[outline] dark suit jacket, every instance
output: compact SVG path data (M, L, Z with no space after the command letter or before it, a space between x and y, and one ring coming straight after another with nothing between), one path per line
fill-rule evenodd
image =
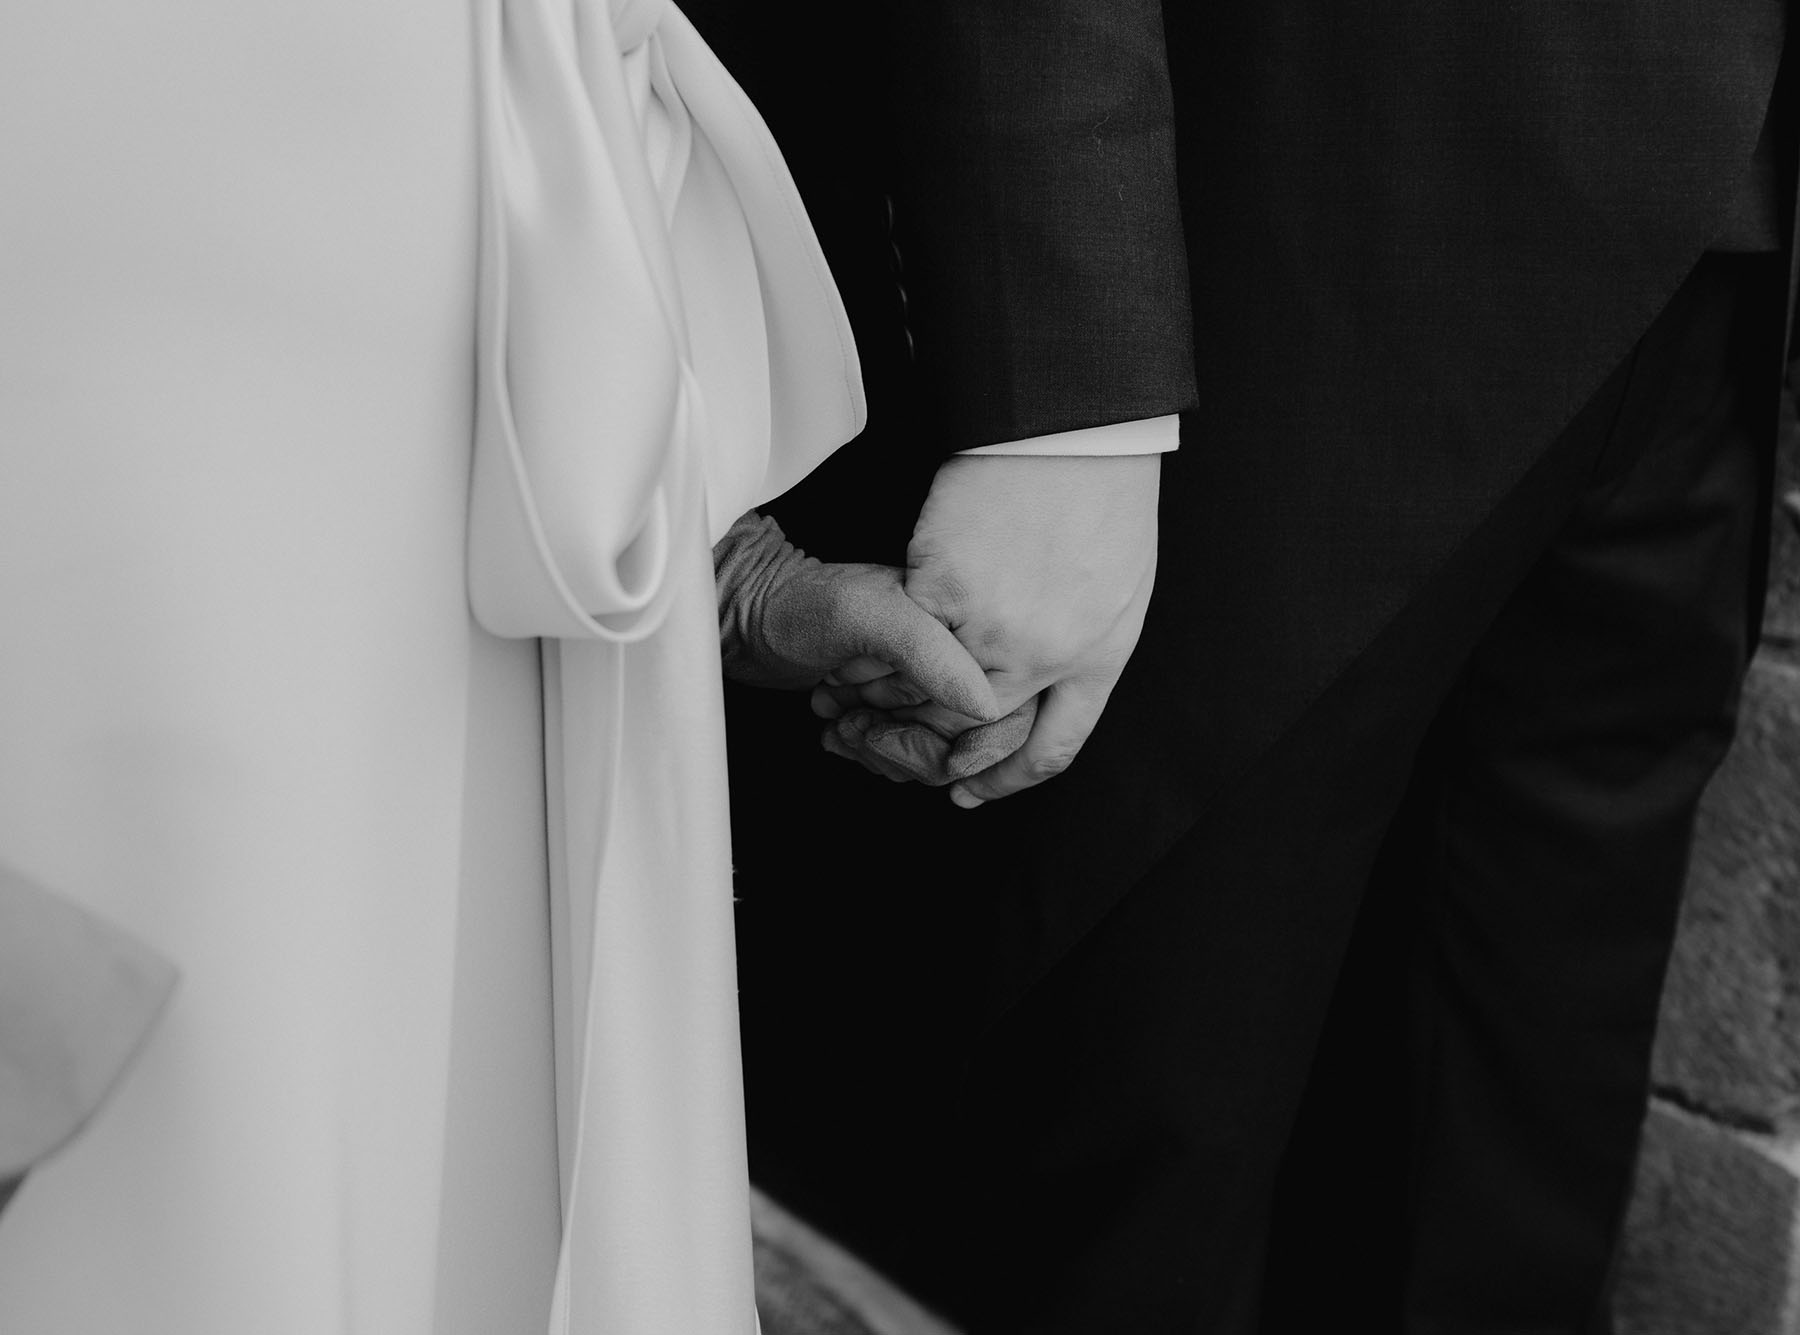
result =
M948 452L976 444L1182 410L1182 449L1164 464L1161 571L1145 635L1097 733L1066 776L1000 806L1027 854L1016 875L1032 905L1028 965L1058 951L1190 825L1200 807L1289 725L1513 487L1633 343L1726 222L1769 105L1784 38L1785 0L1409 1L1357 5L1305 0L963 0L790 12L784 32L737 14L727 0L695 0L694 16L764 109L795 166L851 303L868 368L874 426L779 508L794 539L825 557L895 559L931 471ZM835 35L832 69L799 69L793 30Z

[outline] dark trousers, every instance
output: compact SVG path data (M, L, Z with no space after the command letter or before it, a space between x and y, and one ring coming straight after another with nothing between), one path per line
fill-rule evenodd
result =
M891 905L892 930L850 928L856 958L814 1002L838 1009L847 1050L824 1077L776 1054L802 1012L772 999L792 929L747 921L744 991L754 1172L979 1332L1237 1333L1343 1324L1422 1335L1599 1331L1647 1088L1650 1047L1697 799L1727 746L1760 602L1785 272L1776 256L1708 257L1559 441L1396 619L1148 876L1043 977L983 1029L957 1026L968 949L940 969L908 903ZM1350 943L1359 942L1336 1019L1299 1139L1293 1135Z

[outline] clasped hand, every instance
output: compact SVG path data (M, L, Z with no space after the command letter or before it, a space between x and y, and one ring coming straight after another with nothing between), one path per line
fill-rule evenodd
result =
M1159 459L1150 457L956 456L941 467L914 529L906 572L872 565L825 565L794 552L767 518L745 516L716 550L726 674L742 681L796 687L814 682L813 711L832 722L824 746L892 779L951 785L952 799L969 808L1042 782L1066 769L1092 731L1139 637L1154 578Z
M809 687L832 675L848 675L864 682L894 677L907 689L970 718L995 718L1002 712L981 667L948 629L905 595L901 570L873 564L827 564L805 555L788 542L774 519L751 512L737 520L713 550L721 627L720 641L724 675L747 684L792 689Z

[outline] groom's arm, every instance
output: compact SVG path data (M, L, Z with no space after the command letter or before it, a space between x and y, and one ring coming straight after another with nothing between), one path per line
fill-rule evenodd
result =
M941 467L913 535L907 591L946 620L987 668L1005 708L1043 695L1030 738L1017 754L958 786L965 804L1006 795L1060 772L1086 739L1137 640L1154 573L1158 470L1153 452L1173 444L1169 415L1191 405L1193 392L1185 254L1176 195L1172 118L1159 3L1019 3L952 2L909 7L893 43L899 72L891 131L901 169L894 216L918 380L935 412L939 448L949 453L1032 437L1031 454L1071 443L1062 433L1137 422L1082 441L1092 452L1076 457L979 457L953 457Z
M932 407L942 453L1107 424L1162 417L1193 404L1186 256L1176 191L1173 118L1158 0L937 0L901 6L889 29L891 79L888 98L894 233L914 357L915 384Z

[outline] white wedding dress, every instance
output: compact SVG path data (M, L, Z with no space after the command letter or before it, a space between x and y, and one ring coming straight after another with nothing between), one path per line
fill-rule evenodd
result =
M0 11L0 814L0 862L139 936L181 969L180 987L133 1068L81 1138L30 1176L0 1222L0 1330L9 1335L488 1335L546 1329L610 1335L741 1335L753 1329L733 983L728 851L710 542L741 510L784 489L861 425L861 390L842 312L778 154L749 105L670 6L598 0L99 0Z

